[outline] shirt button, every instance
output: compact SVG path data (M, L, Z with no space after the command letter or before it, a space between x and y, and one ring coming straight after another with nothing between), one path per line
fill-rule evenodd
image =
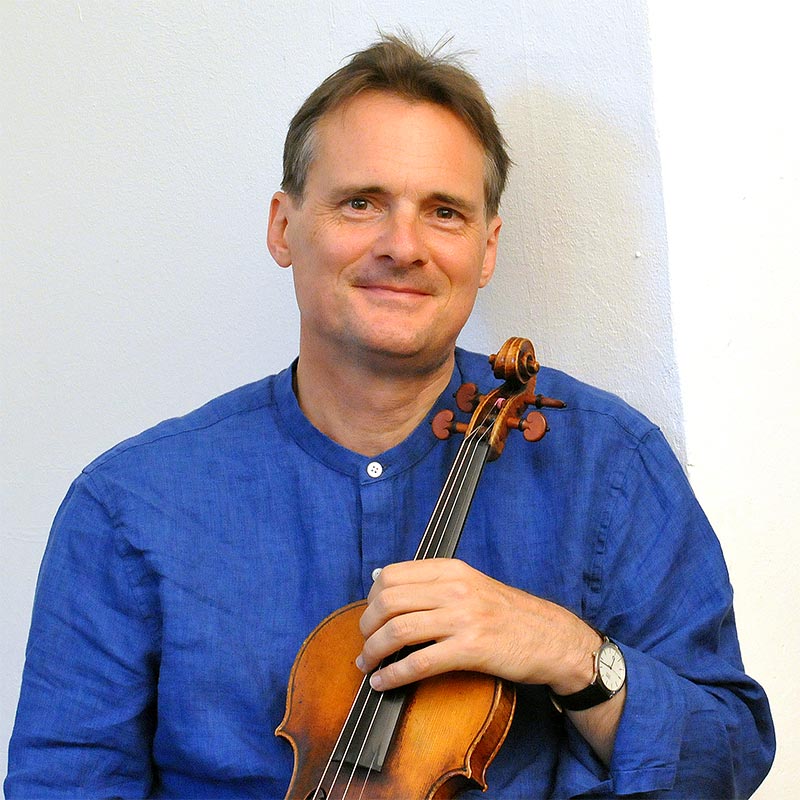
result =
M371 478L376 478L380 477L383 471L382 465L378 461L373 461L368 464L366 468L367 473Z

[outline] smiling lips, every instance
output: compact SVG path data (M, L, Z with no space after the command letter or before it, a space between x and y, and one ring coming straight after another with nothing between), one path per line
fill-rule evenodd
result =
M430 288L422 286L367 281L361 282L355 282L353 286L368 293L368 295L376 300L383 300L389 302L413 302L433 295L434 291Z
M419 297L437 295L439 288L435 279L420 270L412 270L388 268L381 268L374 266L365 266L360 269L354 271L348 276L351 287L369 292L377 297L384 296L388 299L400 299L404 296L409 297L414 296Z
M424 296L431 294L431 292L417 287L388 285L384 284L356 284L357 288L373 291L392 294L406 294Z

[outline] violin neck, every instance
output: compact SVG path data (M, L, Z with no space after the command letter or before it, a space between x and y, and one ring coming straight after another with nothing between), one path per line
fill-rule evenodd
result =
M481 426L472 432L462 443L446 480L415 556L414 560L433 558L452 558L455 554L482 471L490 452L488 428Z

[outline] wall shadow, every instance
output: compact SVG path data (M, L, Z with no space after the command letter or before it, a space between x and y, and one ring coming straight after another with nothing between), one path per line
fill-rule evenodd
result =
M504 220L500 258L494 280L482 293L464 343L469 347L474 339L500 343L510 335L527 335L535 342L540 361L567 371L581 379L619 394L660 426L685 466L686 443L677 365L673 343L667 244L660 166L651 109L628 108L618 117L590 98L539 83L506 96L497 106L515 163L501 212Z

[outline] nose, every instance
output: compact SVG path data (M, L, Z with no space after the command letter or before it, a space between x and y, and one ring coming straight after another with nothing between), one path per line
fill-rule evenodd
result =
M428 252L424 222L420 219L416 209L395 208L388 213L382 227L381 233L375 243L377 256L383 258L391 260L395 265L403 267L419 266L427 262L429 257Z

